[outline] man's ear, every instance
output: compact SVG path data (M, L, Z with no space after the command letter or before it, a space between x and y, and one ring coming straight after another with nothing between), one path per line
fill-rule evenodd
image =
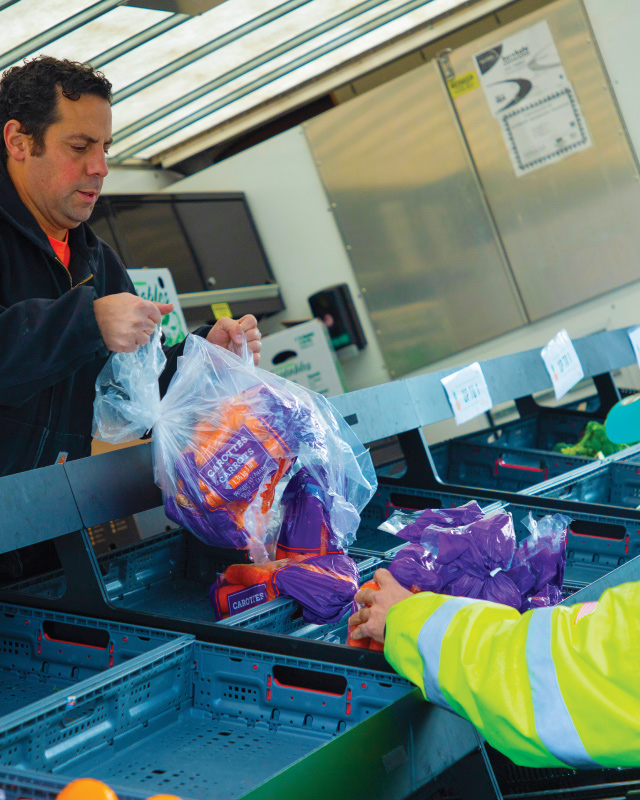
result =
M9 120L4 127L4 139L7 150L10 157L17 161L23 161L29 151L30 137L24 133L21 123L16 120Z

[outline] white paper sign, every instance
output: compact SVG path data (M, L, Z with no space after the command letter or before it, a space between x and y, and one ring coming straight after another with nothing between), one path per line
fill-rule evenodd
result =
M640 326L628 332L629 338L633 347L634 352L639 366L640 366Z
M541 351L541 355L551 379L556 399L560 399L584 377L584 372L576 351L566 330L562 329Z
M533 102L505 113L500 117L500 123L513 167L516 175L524 175L590 146L591 142L581 110L572 87L568 86L550 93Z
M491 409L493 404L488 389L480 364L476 362L442 379L441 382L446 392L457 423L462 424Z
M587 126L572 84L568 81L548 23L543 21L504 40L492 48L474 56L480 78L491 112L498 121L516 176L524 175L592 146Z

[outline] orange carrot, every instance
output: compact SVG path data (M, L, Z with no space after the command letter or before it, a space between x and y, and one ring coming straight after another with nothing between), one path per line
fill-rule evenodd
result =
M240 584L224 584L216 589L219 612L222 614L222 618L226 618L229 614L228 597L229 595L242 590L247 587Z
M273 580L278 572L282 569L304 558L303 556L299 556L275 561L266 561L259 564L235 564L228 567L224 574L224 579L229 583L240 584L245 587L252 586L261 583L265 583L267 587L267 596L269 600L279 595L279 593L273 584Z
M261 495L262 501L262 505L261 510L262 514L266 514L273 504L276 486L282 477L288 470L293 462L288 459L280 459L277 470L272 476L266 485Z

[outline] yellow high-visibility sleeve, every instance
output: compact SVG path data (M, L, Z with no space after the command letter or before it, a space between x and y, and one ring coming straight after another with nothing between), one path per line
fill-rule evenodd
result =
M640 584L631 583L606 591L599 602L537 609L521 615L512 608L491 602L420 593L394 606L387 617L385 656L398 672L421 687L426 699L453 711L473 722L490 744L523 766L639 766L640 758L640 624L637 619L640 602Z

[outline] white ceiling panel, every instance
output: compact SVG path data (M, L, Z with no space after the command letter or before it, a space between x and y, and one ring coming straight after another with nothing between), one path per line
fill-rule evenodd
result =
M36 34L52 28L78 13L85 10L95 4L95 0L54 0L44 3L40 0L22 0L0 11L0 40L3 52L7 52L32 38Z
M102 53L113 48L170 16L170 12L164 12L123 6L119 6L52 42L28 54L25 58L30 59L43 53L56 58L83 62L90 62ZM4 31L0 40L4 46ZM21 59L15 63L22 63Z
M109 156L114 164L149 159L160 160L165 152L259 110L313 82L420 28L461 5L470 6L465 0L227 0L193 18L182 12L184 5L173 4L181 13L135 7L135 0L20 0L0 9L0 64L5 67L41 53L96 64L114 85L114 142ZM159 8L172 8L171 0L161 0ZM479 7L489 0L475 0Z
M199 16L190 19L182 24L179 31L164 34L105 65L105 71L117 92L204 46L212 41L230 33L253 20L266 12L283 5L282 0L229 0L225 3Z

